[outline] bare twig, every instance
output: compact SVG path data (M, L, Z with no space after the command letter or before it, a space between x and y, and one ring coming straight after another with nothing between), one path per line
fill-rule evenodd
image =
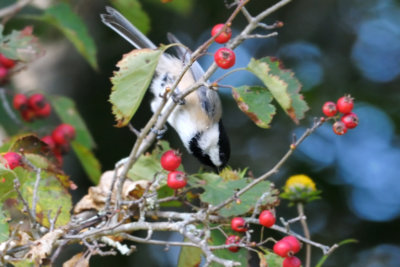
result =
M32 204L32 208L31 213L34 218L36 218L36 210L39 196L38 195L38 191L41 178L41 169L39 168L35 168L36 175L36 179L35 181L33 195Z
M220 209L224 207L235 200L235 199L243 194L264 180L265 180L274 174L278 172L281 167L288 159L294 152L295 148L297 148L305 139L307 137L312 133L319 127L324 123L324 120L315 121L312 127L307 129L303 134L292 147L292 144L290 148L286 153L275 165L275 166L265 173L251 182L241 189L233 194L233 196L227 199L223 202L215 206L210 207L208 210L209 213L213 213Z
M279 34L276 32L271 32L273 33L265 34L256 34L246 35L245 37L246 39L250 39L259 38L259 39L264 38L264 39L276 36Z
M304 208L303 203L299 202L297 205L298 214L300 218L300 222L302 226L305 238L309 239L311 238L309 230L304 214ZM305 267L310 267L311 265L311 248L310 244L306 244L306 254Z
M60 206L57 210L55 215L54 218L51 218L51 210L49 210L48 214L48 218L50 225L49 232L53 231L55 229L55 225L58 218L61 213L62 207Z
M32 214L28 203L24 198L20 190L19 190L21 185L18 179L17 178L13 180L14 184L14 188L16 191L18 195L18 197L21 201L23 204L24 208L26 211L28 215L30 221L32 225L35 225L36 223L35 217L36 218L35 214Z

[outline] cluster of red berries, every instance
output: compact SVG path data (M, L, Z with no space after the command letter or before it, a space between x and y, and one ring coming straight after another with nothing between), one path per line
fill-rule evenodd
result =
M341 118L333 124L333 129L334 133L338 135L342 135L346 133L348 129L353 129L358 125L359 121L358 116L352 112L354 105L354 99L350 95L346 95L338 99L336 103L329 101L324 104L322 108L323 113L328 117L335 117L338 112L343 114Z
M0 52L0 83L2 83L7 80L7 77L9 73L10 69L12 69L15 65L15 61L6 57L2 54Z
M29 97L23 94L19 93L14 96L13 101L13 107L20 112L22 119L27 122L31 122L35 119L40 118L45 118L49 116L51 112L51 106L43 94L37 93L30 96Z
M266 227L272 227L275 223L276 219L274 215L271 211L267 210L265 210L261 212L259 216L259 220L260 224ZM248 229L248 225L247 225L245 220L241 217L234 217L231 221L231 229L237 232L246 232ZM225 244L227 245L234 244L238 244L240 241L240 237L236 235L231 235L227 237ZM236 246L231 246L227 248L232 252L236 252L239 251L240 247Z
M276 242L273 248L274 253L280 256L285 258L283 262L283 267L299 267L301 266L301 262L299 258L298 258L293 255L299 252L301 248L301 244L298 239L294 236L287 236Z
M62 163L62 156L66 154L70 149L70 142L74 139L76 135L75 128L72 126L68 124L61 124L55 128L50 135L45 136L40 139L49 146L49 147L53 152L60 164Z
M13 169L19 166L22 166L23 164L22 156L19 154L15 152L7 152L2 155L2 156L5 161L5 167L6 167L12 170Z
M220 67L224 69L227 69L231 67L235 64L236 59L235 54L231 49L224 47L222 47L217 50L214 55L214 60L216 64ZM217 24L212 28L211 35L214 37L216 34L215 41L218 43L223 44L229 41L231 37L232 33L232 31L229 24L225 27L225 25L226 24ZM224 26L226 30L222 30Z
M181 155L178 151L174 150L167 150L162 156L160 160L161 165L164 170L169 171L167 179L167 185L171 188L176 190L185 187L187 183L187 177L185 173L181 171L177 171L176 169L180 166L182 160Z

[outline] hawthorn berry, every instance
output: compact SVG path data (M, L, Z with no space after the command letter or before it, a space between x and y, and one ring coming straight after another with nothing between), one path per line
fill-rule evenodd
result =
M227 69L233 66L235 63L236 58L235 57L235 53L230 49L223 47L221 48L220 48L215 52L214 57L215 62L220 68Z
M274 244L273 249L274 253L282 257L288 257L292 250L292 246L289 244L291 243L281 240Z
M21 166L23 165L22 156L15 152L8 152L4 154L3 157L6 161L6 167L8 167L11 169L13 169L19 166Z
M259 216L259 220L260 224L266 227L272 227L275 223L276 219L274 215L271 211L267 210L265 210L261 212Z
M6 78L8 74L8 69L3 66L0 65L0 80L2 80Z
M295 254L299 252L301 248L301 244L298 239L294 236L287 236L281 239L281 240L286 242L290 244L291 245L291 249L294 254Z
M173 171L169 173L167 179L167 184L170 188L175 189L179 189L185 187L187 183L187 178L185 173L180 171Z
M290 257L286 257L283 262L282 266L285 267L299 267L301 266L301 262L300 259L294 256Z
M41 108L34 111L36 117L39 118L44 118L48 117L51 113L51 106L50 104L46 102L44 106Z
M227 42L230 40L232 33L232 31L230 27L226 27L226 29L219 34L215 39L216 42L222 44ZM211 31L211 35L214 36L224 27L224 24L218 24L214 26Z
M246 224L245 220L241 217L234 217L231 221L231 227L234 231L241 232L246 232L248 230Z
M48 145L51 150L54 150L56 146L56 144L53 139L51 135L47 135L47 136L42 137L41 140L42 141Z
M28 107L28 99L24 94L18 93L19 94L15 94L13 100L13 105L14 109L21 111L22 110L26 110Z
M164 153L163 154L160 160L160 161L162 168L168 171L173 171L177 169L180 165L182 160L181 155L178 151L174 150L169 150Z
M41 110L47 103L47 101L43 94L38 93L30 96L28 100L28 104L29 108L33 110L34 111Z
M344 114L349 113L352 111L354 104L353 98L349 95L347 95L338 99L336 105L337 103L337 107L338 111Z
M323 113L328 117L332 117L336 115L337 111L337 107L335 103L330 101L329 101L325 103L322 108Z
M235 235L231 235L229 236L228 236L225 243L226 245L235 244L239 244L240 238L240 237ZM234 246L230 246L228 249L232 252L238 252L240 248L241 247Z
M342 135L346 133L348 129L347 128L345 124L341 121L336 121L333 125L332 127L335 134L340 135Z
M62 145L69 144L69 142L75 138L75 128L72 126L68 124L61 124L54 129L52 133L52 137L54 141L57 145Z
M343 122L346 127L346 128L351 129L355 128L358 124L359 120L358 121L358 117L355 113L351 112L347 114L346 114L341 117L341 121Z
M28 108L24 110L19 111L21 112L21 116L24 121L29 122L33 121L33 120L35 117L35 112L32 110Z
M2 54L0 52L0 65L4 66L5 68L9 69L15 66L15 61L6 57Z

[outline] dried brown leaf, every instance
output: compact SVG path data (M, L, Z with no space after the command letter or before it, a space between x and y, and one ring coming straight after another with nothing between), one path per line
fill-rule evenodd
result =
M63 267L88 267L89 265L89 259L85 257L83 253L79 253L75 255L72 258L67 261L63 263Z
M111 188L114 175L114 171L106 171L100 178L99 184L96 186L90 187L87 194L77 203L74 209L74 213L77 214L83 211L92 209L99 210L103 210L106 200ZM146 180L133 181L128 179L124 183L122 191L122 200L130 200L139 199L150 185L150 182ZM111 204L115 203L116 199L118 184L118 180L114 187L113 192L111 196Z

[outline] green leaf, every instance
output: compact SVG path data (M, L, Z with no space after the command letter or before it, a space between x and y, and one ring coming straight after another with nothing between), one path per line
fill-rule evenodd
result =
M277 255L266 250L262 250L266 253L265 254L259 251L257 253L260 260L260 267L281 267L283 262L283 258Z
M147 2L149 2L153 4L157 4L166 9L168 9L174 12L178 13L182 15L188 15L193 8L194 6L194 1L192 0L174 0L170 2L166 3L161 3L161 1L159 0L147 0Z
M163 50L140 49L141 50L134 50L123 56L122 60L117 63L118 71L114 72L114 76L110 79L113 85L110 97L110 101L112 104L112 110L117 122L116 127L122 127L127 125L137 110L151 81L159 59L163 52Z
M227 249L221 249L213 251L215 255L221 258L234 261L236 262L240 262L240 266L243 267L249 266L248 262L249 254L247 250L243 248L242 248L237 252L232 252ZM213 245L221 245L225 244L226 238L219 230L214 230L212 231L211 232L211 238L209 243ZM229 235L232 234L236 234L228 228L224 228L223 231ZM223 266L214 262L210 264L210 266L215 267L219 267Z
M55 173L41 171L41 177L38 190L38 202L36 210L36 215L38 222L49 228L49 223L47 215L50 213L51 219L55 216L58 209L61 208L61 211L56 223L56 227L64 225L68 223L70 219L70 211L72 208L72 200L67 188L65 186L61 180L65 178ZM27 170L20 168L16 168L19 179L21 183L21 187L20 189L23 196L28 202L31 208L33 198L34 187L36 180L36 173L27 171Z
M98 160L90 150L85 146L74 140L71 144L73 149L80 161L86 173L90 179L94 184L98 184L101 174L101 166L99 161Z
M63 123L71 124L75 129L76 133L76 137L75 141L81 144L90 149L94 148L95 144L91 135L86 126L84 121L77 110L75 105L73 101L69 98L62 96L50 96L48 97L51 102L53 108Z
M265 88L258 86L242 86L237 88L233 88L232 91L233 96L237 103L239 108L258 126L262 128L269 128L271 122L276 110L273 105L269 104L273 99L271 93Z
M142 7L141 3L137 0L111 0L111 4L117 9L131 22L141 31L145 34L149 32L150 28L150 19L146 12L145 13Z
M178 267L195 267L200 266L201 260L202 250L199 248L195 247L183 246L181 249L178 262ZM184 239L184 242L189 241L186 239Z
M3 209L3 205L4 204L0 203L0 243L5 241L8 240L9 236L9 225L7 221L7 217L4 213Z
M301 85L300 83L291 70L284 69L280 61L271 57L265 57L258 60L252 58L247 67L247 69L257 76L261 80L271 93L275 99L284 110L295 123L298 123L300 119L304 118L304 114L308 109L307 103L303 100L303 96L299 93L301 89Z
M200 179L199 185L206 191L200 195L200 199L205 202L215 206L233 196L235 192L246 186L251 180L246 178L242 179L227 181L215 174L211 173L205 173L198 175L199 181ZM277 190L274 189L269 181L262 181L244 194L240 196L241 203L233 202L220 210L220 215L226 217L241 215L250 211L254 206L257 201L265 192L269 192L271 194L266 197L262 204L265 205L274 203L277 199Z
M66 3L60 3L52 6L46 10L44 14L39 17L30 16L30 18L40 20L49 23L57 28L66 36L69 41L71 41L78 51L88 62L96 70L98 67L96 59L96 48L95 44L93 40L89 34L86 26L81 18L73 12L72 8Z
M36 37L32 33L34 29L30 26L26 27L20 31L14 30L8 35L2 35L3 27L4 26L0 25L0 53L4 54L8 58L25 62L29 62L37 58L43 54L43 50L40 46Z

